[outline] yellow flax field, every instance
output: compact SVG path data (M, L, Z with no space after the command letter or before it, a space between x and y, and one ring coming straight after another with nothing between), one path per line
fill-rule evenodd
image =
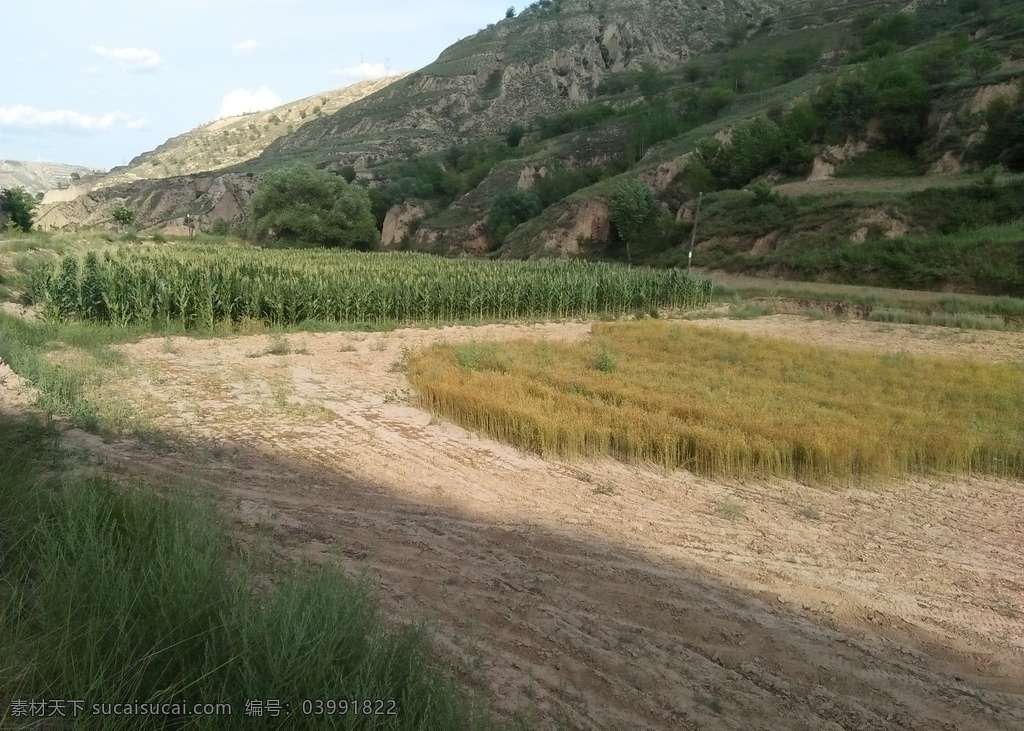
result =
M653 320L633 323L595 324L590 342L577 344L528 341L433 346L409 360L409 378L419 393L422 405L464 426L543 455L571 457L606 455L630 462L648 462L717 477L790 477L818 483L922 473L979 473L1024 477L1024 370L1019 365L827 349L785 341Z

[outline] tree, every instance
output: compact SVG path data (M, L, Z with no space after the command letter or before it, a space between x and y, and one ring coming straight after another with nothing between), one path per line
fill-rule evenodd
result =
M653 219L658 207L657 201L650 187L635 178L627 178L620 182L613 192L610 204L610 218L620 236L626 244L627 260L631 265L631 254L630 245L638 242Z
M515 122L506 132L505 139L509 148L518 148L520 145L526 133L526 128L521 124Z
M543 207L538 197L533 193L515 188L509 188L499 193L493 200L485 227L495 247L501 245L506 237L519 225L538 215L542 211Z
M123 229L133 223L135 219L135 211L123 203L116 205L112 212L112 216L119 226L119 228Z
M964 53L963 60L964 64L972 73L975 79L979 79L987 72L1000 65L1000 58L993 53L985 49L976 46L970 48Z
M368 250L377 246L379 239L368 193L361 186L347 184L344 178L306 165L298 165L290 168L277 170L266 173L249 203L248 211L250 232L259 241L272 241L288 246L315 246L349 248Z
M649 101L663 93L667 87L667 82L661 71L652 62L645 62L642 67L637 79L639 88L644 97Z
M21 186L12 188L0 190L0 213L12 224L23 232L30 232L32 225L32 213L36 206L36 200Z
M515 7L510 5L505 14L505 18L510 19L515 17Z
M746 40L750 26L745 20L731 24L727 30L727 34L731 44L734 47Z

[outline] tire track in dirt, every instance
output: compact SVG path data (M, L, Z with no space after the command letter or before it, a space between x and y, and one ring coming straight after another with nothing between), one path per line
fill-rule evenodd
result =
M621 729L1012 729L1024 726L1024 569L1019 564L1024 542L1018 516L1024 485L996 480L916 480L880 488L816 489L790 482L730 484L607 461L573 463L542 460L441 422L403 402L408 383L392 367L406 348L414 350L440 338L463 341L526 336L584 338L590 326L572 323L347 334L289 336L292 354L258 357L264 338L147 341L123 347L132 375L116 385L137 405L153 429L192 444L162 455L133 439L106 443L82 433L71 436L116 463L165 478L184 474L220 491L243 532L267 530L281 554L323 560L335 555L350 568L366 567L395 617L429 617L442 645L462 659L505 714L529 708L540 728ZM857 347L882 347L885 333L873 332ZM863 334L825 323L852 343ZM201 463L195 455L210 453L208 441L222 453ZM1013 340L993 344L993 354L1013 347ZM942 341L951 351L964 352L965 344ZM830 332L810 329L811 341Z

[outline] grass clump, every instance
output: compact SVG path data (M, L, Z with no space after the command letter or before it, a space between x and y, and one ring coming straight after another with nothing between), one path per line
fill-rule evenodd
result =
M4 548L0 562L0 680L9 698L55 698L84 700L86 710L70 725L100 729L238 729L267 726L292 728L473 729L494 727L478 705L443 672L422 629L390 628L385 624L365 581L352 579L334 566L316 570L297 564L264 589L244 559L233 556L214 507L185 494L157 495L144 486L120 487L101 477L66 472L51 431L35 422L17 422L0 415L0 531ZM302 700L315 699L394 699L395 715L326 717L303 714ZM139 703L199 704L227 704L217 716L167 715L91 715L92 704ZM247 700L279 699L282 716L257 720L245 714ZM39 718L16 717L7 701L0 709L0 727L39 728Z
M871 311L868 319L873 322L880 322L951 327L966 329L991 330L1001 331L1006 329L1006 323L1002 317L962 312L930 312L908 311L900 309L882 308L876 308Z
M593 334L615 352L617 366L611 373L594 368L594 343L568 344L521 342L503 344L504 370L460 368L453 346L436 345L411 358L408 372L424 406L461 424L541 454L570 457L608 455L627 461L645 461L719 477L786 477L821 483L932 472L985 473L1018 477L1024 474L1024 435L1019 428L1019 414L1024 412L1024 372L1016 366L961 360L848 352L657 321L595 324Z

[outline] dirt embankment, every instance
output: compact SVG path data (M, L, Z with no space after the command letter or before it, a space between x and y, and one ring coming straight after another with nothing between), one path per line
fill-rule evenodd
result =
M117 385L156 434L173 438L163 450L129 438L109 443L75 431L66 437L97 452L109 463L157 477L190 479L222 493L241 531L268 531L281 555L340 560L353 569L368 569L395 618L428 617L443 645L454 652L504 713L523 712L542 729L1007 729L1024 728L1024 528L1018 518L1024 484L986 479L928 479L827 490L791 483L728 483L612 462L546 461L469 433L408 404L408 385L399 369L404 353L439 339L466 341L517 337L586 338L589 324L559 324L288 336L288 354L272 355L263 336L222 340L156 339L122 347L129 364ZM927 335L936 329L772 317L748 321L708 320L699 326L738 328L848 347L916 350L1020 361L1024 335L968 332L973 341Z

